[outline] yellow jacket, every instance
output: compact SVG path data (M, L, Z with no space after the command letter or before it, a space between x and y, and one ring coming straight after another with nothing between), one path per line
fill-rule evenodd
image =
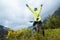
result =
M34 21L42 21L41 20L41 16L40 15L42 8L42 6L40 6L39 10L35 11L30 8L32 7L28 7L31 12L33 13L34 17ZM38 20L37 19L38 17Z

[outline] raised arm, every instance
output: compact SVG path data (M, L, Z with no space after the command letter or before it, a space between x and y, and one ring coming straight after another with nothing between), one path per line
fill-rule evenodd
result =
M28 4L26 4L26 5L31 12L34 13L34 9L33 11L31 7L30 8Z
M39 12L40 14L42 10L42 6L43 6L41 3L39 10Z

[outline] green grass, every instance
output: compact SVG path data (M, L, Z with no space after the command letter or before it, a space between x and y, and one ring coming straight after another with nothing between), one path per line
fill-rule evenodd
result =
M60 40L60 29L48 29L50 30L45 30L45 34L46 40Z
M28 30L24 30L22 33L18 34L17 33L17 37L13 37L12 39L12 35L9 40L60 40L60 29L45 29L45 36L42 36L42 34L38 33L35 32L32 36L30 32L32 31ZM18 31L19 32L22 30ZM15 36L14 34L13 36ZM19 35L20 35L20 36L19 37Z

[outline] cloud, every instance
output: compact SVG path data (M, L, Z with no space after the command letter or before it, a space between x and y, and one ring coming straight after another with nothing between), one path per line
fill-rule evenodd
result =
M58 0L0 0L0 24L5 26L6 27L10 28L15 30L16 28L16 30L19 29L27 27L33 24L28 21L33 21L34 19L33 20L33 15L30 10L29 11L25 4L29 4L29 6L31 6L33 8L37 7L38 9L42 3L43 4L43 8L41 14L42 20L46 17L51 14L56 10L60 3L60 1ZM47 15L47 13L48 13L48 14Z

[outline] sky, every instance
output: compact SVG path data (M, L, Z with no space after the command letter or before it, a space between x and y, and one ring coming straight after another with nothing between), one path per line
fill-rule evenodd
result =
M26 3L27 4L31 7L32 7L33 10L36 6L39 10L41 4L43 4L42 10L40 15L42 19L42 21L47 17L50 15L52 15L58 8L59 6L60 8L60 0L0 0L0 25L4 25L5 27L10 28L14 30L18 30L23 28L27 28L28 26L32 26L33 23L28 22L31 21L35 20L34 19L32 12L26 7Z

